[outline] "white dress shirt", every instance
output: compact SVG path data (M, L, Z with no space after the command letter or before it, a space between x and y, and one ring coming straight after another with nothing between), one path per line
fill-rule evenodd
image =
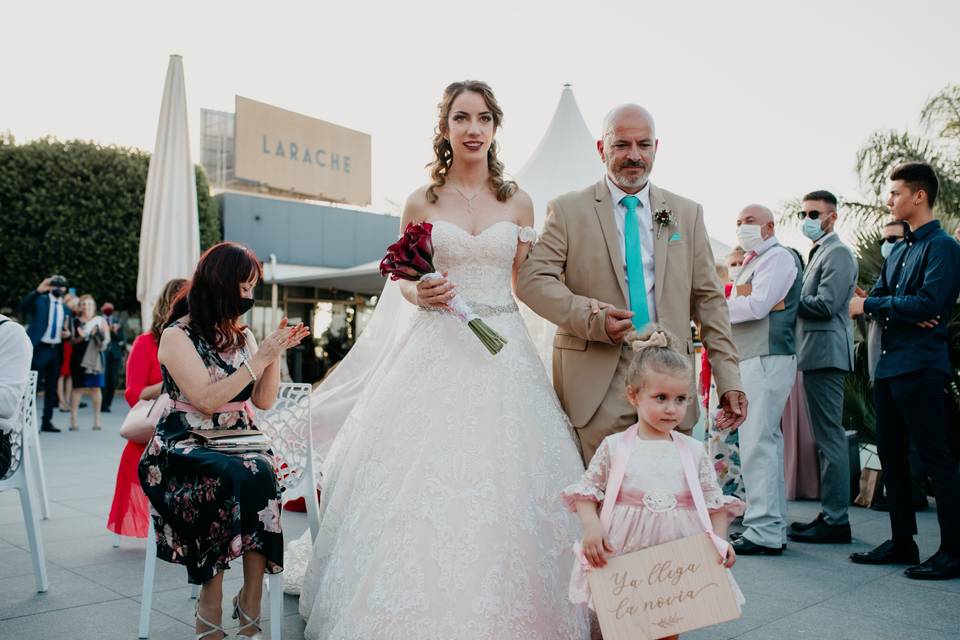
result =
M727 301L731 324L763 319L769 315L773 307L783 300L795 282L798 269L790 250L783 247L776 247L776 236L765 239L756 249L746 254L757 253L754 257L744 264L741 278L747 278L749 274L748 267L752 270L751 293L746 296L731 296Z
M21 325L0 314L0 321L9 320L0 325L0 432L9 432L20 429L19 412L21 400L28 383L32 354L32 345L25 331Z
M634 194L639 200L636 212L638 218L644 275L644 282L647 293L647 304L650 322L657 321L655 294L655 264L652 216L650 201L650 185L649 181L640 192ZM629 194L619 188L607 175L606 180L612 199L615 221L617 226L622 259L624 263L624 273L627 280L625 240L624 231L625 225L626 207L620 201Z
M64 312L64 306L62 300L48 293L49 299L49 304L48 321L43 335L41 339L44 343L55 345L61 343L61 332L65 315ZM51 327L56 326L53 337L51 337Z

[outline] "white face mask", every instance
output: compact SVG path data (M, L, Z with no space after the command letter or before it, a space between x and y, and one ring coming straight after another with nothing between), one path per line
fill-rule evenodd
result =
M739 276L742 270L742 266L732 266L728 268L728 274L731 281L735 282Z
M737 235L739 243L745 250L752 251L763 242L760 225L741 224L737 229Z

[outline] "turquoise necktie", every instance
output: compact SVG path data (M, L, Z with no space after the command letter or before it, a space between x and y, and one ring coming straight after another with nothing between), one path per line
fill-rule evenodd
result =
M626 209L624 233L628 287L630 298L630 308L634 315L632 319L635 329L642 330L650 321L643 264L642 245L641 245L637 212L639 200L636 196L629 195L620 200Z

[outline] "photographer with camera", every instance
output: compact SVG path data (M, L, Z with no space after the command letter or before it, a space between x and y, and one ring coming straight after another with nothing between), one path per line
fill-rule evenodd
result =
M19 306L21 312L26 318L28 324L27 333L33 346L33 355L31 369L39 372L38 388L42 383L45 395L41 427L41 431L52 432L61 431L52 424L53 410L57 403L57 383L62 362L63 340L70 336L67 321L72 314L68 307L63 303L63 298L67 291L67 279L61 275L52 275L41 282L39 286L24 297Z

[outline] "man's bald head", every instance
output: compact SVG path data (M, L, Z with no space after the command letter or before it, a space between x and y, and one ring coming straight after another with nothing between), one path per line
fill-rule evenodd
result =
M763 224L774 221L774 214L770 209L762 205L756 204L751 204L744 208L741 213L739 219L746 217L750 218L755 221L750 223L754 224Z
M646 186L654 163L658 142L656 138L655 125L652 115L644 108L634 104L624 104L613 109L604 117L602 136L597 142L598 151L607 168L607 174L611 181L626 193L635 194Z
M629 103L620 105L610 110L604 117L602 127L602 138L605 139L610 135L618 124L648 126L653 137L655 138L655 122L653 116L648 110L641 106L636 104Z

